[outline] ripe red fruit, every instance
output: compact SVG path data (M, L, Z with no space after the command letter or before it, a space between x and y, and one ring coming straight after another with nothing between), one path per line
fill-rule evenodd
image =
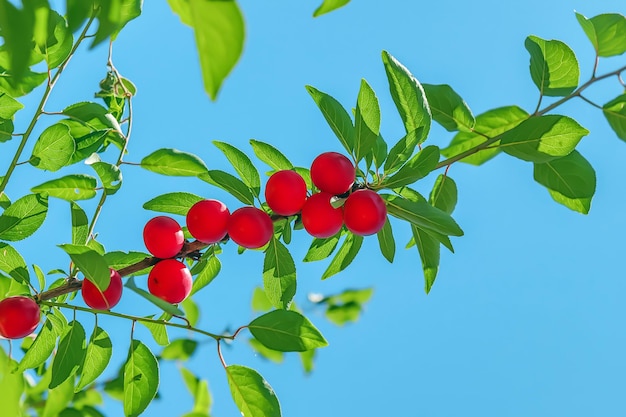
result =
M310 172L312 181L321 191L336 195L342 194L349 191L355 179L355 168L351 161L345 156L336 152L327 152L321 154L315 158L311 166Z
M3 299L0 303L0 335L8 339L15 339L22 338L32 333L38 326L40 319L40 310L38 305L32 298L24 296L15 296Z
M185 264L175 259L165 259L158 262L151 270L148 277L148 289L151 294L164 300L170 303L177 303L181 302L190 294L192 286L192 279L190 271Z
M228 233L231 239L240 246L251 249L260 248L269 242L273 235L273 223L269 215L265 212L255 207L247 206L236 210L231 214L228 225Z
M197 240L207 244L215 243L220 241L225 237L230 213L225 204L220 201L212 199L207 199L198 202L193 205L188 212L186 218L186 223L190 234Z
M290 170L282 170L271 175L267 182L265 190L265 198L268 205L274 213L285 216L294 215L300 211L305 202L307 194L307 187L305 182L301 175L294 171Z
M364 236L377 233L384 225L386 220L387 212L386 206L382 198L374 191L367 189L362 189L351 193L345 201L343 211L346 228L353 233L359 235Z
M82 288L81 291L83 299L88 306L94 309L105 310L111 309L118 303L121 298L123 285L120 274L115 269L110 269L110 279L109 286L104 291L100 291L96 285L87 279L83 280Z
M320 192L313 195L307 199L302 209L302 222L306 231L313 236L319 238L326 238L334 235L341 230L343 223L343 216L342 209L333 207L330 201L333 195L325 192Z
M145 245L148 251L154 256L162 259L171 258L178 254L182 248L184 243L184 236L181 226L173 219L166 216L157 216L148 221L145 226L143 232L143 237Z

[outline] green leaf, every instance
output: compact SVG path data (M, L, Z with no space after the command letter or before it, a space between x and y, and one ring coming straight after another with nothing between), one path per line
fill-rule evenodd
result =
M591 165L581 154L575 150L567 156L541 164L534 164L534 179L539 183L543 185L550 190L568 199L591 199L595 193L596 185L596 176L595 171Z
M9 416L21 416L23 408L22 398L26 384L23 372L11 372L15 367L15 361L9 358L2 347L0 349L0 392L2 392L2 412Z
M432 114L432 118L436 121L448 131L458 131L458 130L470 132L476 122L473 115L466 102L447 84L439 85L423 84L423 88Z
M105 128L112 128L113 126L110 120L107 118L108 110L100 104L92 102L80 102L71 105L62 110L62 114L68 116L73 120L80 122L84 126L93 130L99 130Z
M248 328L255 338L265 346L270 349L285 352L304 351L321 347L328 346L327 342L317 328L305 317L298 312L287 310L274 310L255 319L248 325Z
M132 340L128 358L124 366L124 398L123 403L124 413L126 417L135 417L141 414L147 407L154 398L157 392L159 384L159 369L157 360L148 347L138 340Z
M133 276L126 280L126 282L124 286L128 288L152 303L166 312L172 315L180 316L184 316L184 312L175 306L163 300L136 286Z
M303 369L306 374L308 374L312 372L314 368L314 360L316 352L315 350L308 350L310 351L300 352L299 351L299 355Z
M118 166L105 162L98 161L89 164L95 171L100 179L105 192L108 195L112 195L116 193L120 188L122 184L122 173Z
M99 26L94 39L90 47L93 48L110 37L114 41L118 34L128 22L139 16L141 13L142 0L108 0L106 1L98 1L99 10L98 17Z
M353 303L364 304L370 300L374 292L373 288L364 288L362 289L348 289L338 294L333 295L325 297L321 302L326 303L330 305L340 305L349 303Z
M210 184L218 187L226 191L243 203L247 205L254 205L254 197L250 189L242 181L230 174L219 170L209 170L208 172L199 176L200 179Z
M56 171L69 164L74 153L76 145L73 137L71 136L69 127L64 124L58 123L49 127L42 132L34 146L29 162L34 166L40 169L52 171Z
M89 221L85 212L79 205L74 202L70 202L71 215L72 229L72 244L77 245L84 245L88 241L89 225Z
M262 161L276 171L285 170L290 170L294 168L292 163L288 159L288 158L272 145L257 140L251 139L250 143L256 156Z
M548 189L551 196L556 202L565 206L569 208L574 211L584 214L588 214L591 207L591 197L583 198L578 198L574 199L566 197L557 191L552 190Z
M439 160L439 147L431 145L424 148L408 161L394 174L384 179L381 186L388 188L397 188L411 184L428 175L436 167Z
M216 99L222 83L234 67L242 53L245 35L245 26L242 14L236 2L232 0L222 1L187 0L167 0L173 11L178 14L184 24L191 26L194 30L197 48L199 56L205 90L212 100Z
M353 233L348 233L344 241L327 268L323 274L321 279L326 279L342 271L350 265L360 250L363 240L362 236L351 234Z
M149 330L153 337L156 343L162 346L167 346L170 342L167 331L167 327L165 324L148 322L142 321L138 321ZM168 313L164 313L159 319L163 319L164 315ZM147 316L147 318L152 318L155 316Z
M255 287L252 298L251 303L252 309L255 311L259 311L263 312L271 310L273 306L271 302L268 298L263 288Z
M32 267L37 277L40 289L42 291L44 290L46 282L45 275L43 271L38 265L32 263Z
M351 117L345 109L336 99L329 95L310 86L305 87L322 113L327 122L337 137L348 153L352 154L354 148L355 134L354 126Z
M201 316L200 314L200 310L196 302L191 298L189 297L184 300L180 304L184 311L187 319L191 326L195 327L197 324Z
M69 29L73 32L80 28L84 22L90 14L94 6L94 0L84 1L86 0L66 0L66 15L68 23Z
M458 190L456 184L452 178L446 175L441 174L437 178L429 197L429 203L433 206L443 211L448 214L452 213L457 203Z
M189 359L194 353L198 345L197 341L189 339L178 339L172 341L169 345L164 348L160 356L162 359L169 360L176 360L185 361Z
M224 154L241 178L244 184L251 190L254 195L258 197L260 192L260 177L258 172L247 155L235 147L227 143L218 141L213 141L214 145Z
M387 195L381 195L386 201L388 213L395 217L406 221L424 229L430 230L447 235L458 236L463 236L463 231L450 215L439 209L434 207L424 200L416 201L411 201L399 196Z
M349 302L342 305L332 305L328 307L325 313L326 318L333 323L339 326L342 326L350 322L357 322L362 310L361 306L355 302Z
M46 182L32 188L31 191L35 193L47 193L49 196L71 201L90 199L96 195L97 181L94 177L81 174L71 174L66 176Z
M276 396L272 388L266 380L256 371L250 368L239 365L231 365L226 368L227 377L232 397L236 405L243 417L281 417L280 405Z
M626 52L626 17L618 13L601 14L588 19L581 14L576 13L576 17L593 46L598 56L605 57L620 55Z
M35 20L33 5L27 6L20 10L10 2L5 0L0 2L0 28L3 39L3 45L6 49L9 57L8 68L12 74L12 83L15 84L21 80L29 66L30 52L25 51L31 51Z
M95 250L85 245L69 244L57 245L66 252L70 257L75 265L84 275L88 279L97 286L100 290L104 291L109 286L110 278L110 273L108 265L104 257Z
M377 234L379 245L381 252L385 258L392 264L395 254L395 241L393 236L391 224L388 217L383 227Z
M48 210L48 201L47 197L36 194L29 194L17 200L4 211L0 217L0 239L8 241L18 241L26 238L30 236L38 230L45 220Z
M105 260L110 268L117 270L124 268L142 261L146 259L151 257L151 255L143 252L131 251L127 253L120 251L115 251L104 254ZM147 274L148 272L148 268L134 273L133 276Z
M388 81L391 95L405 127L407 134L414 132L417 136L417 144L422 143L428 135L431 123L431 112L423 87L415 77L411 74L409 70L387 51L382 51L382 58ZM411 148L411 152L407 155L406 160L412 154L413 150Z
M68 378L60 385L52 389L48 390L48 395L41 417L59 417L61 412L68 407L74 396L73 386L74 382L72 378Z
M440 260L440 243L425 231L414 225L411 225L413 236L419 252L423 270L425 283L425 293L429 293L435 281L438 272Z
M6 243L0 242L0 270L6 273L19 283L23 283L25 284L31 282L26 263L20 254L12 247Z
M8 141L12 139L13 138L12 134L14 131L14 126L13 121L5 119L0 118L0 143Z
M207 259L202 259L193 269L196 269L196 266L200 269L196 278L194 279L190 295L194 294L211 283L215 279L219 273L221 269L221 263L216 256L211 256ZM196 274L196 271L192 270L192 274Z
M589 131L567 116L553 115L545 115L527 119L514 128L504 133L501 138L501 147L503 151L511 155L524 160L539 163L547 162L556 158L565 156L572 152L578 143Z
M423 134L423 128L419 128L416 130L408 133L395 144L389 152L384 163L384 173L388 175L396 171L411 157Z
M5 92L13 97L20 97L28 94L37 87L44 83L48 78L46 73L39 73L28 70L19 78L19 82L15 77L11 75L3 77L0 77L0 90ZM7 69L0 67L0 72L5 72Z
M323 3L313 12L313 17L318 17L322 15L330 12L344 6L350 2L350 0L323 0Z
M287 248L276 238L272 238L265 252L263 271L263 279L265 292L268 298L276 308L284 309L288 309L296 292L296 271L295 264Z
M460 132L456 134L447 148L441 150L442 155L448 158L459 155L466 151L473 149L485 142L489 138L493 138L513 128L529 117L526 111L516 106L506 106L487 111L476 117L476 121L472 132ZM474 153L460 160L460 161L474 165L480 165L494 157L502 150L496 146L501 142L497 141L491 146Z
M578 85L580 73L578 62L574 53L565 43L557 40L545 40L535 36L526 37L525 46L530 55L530 70L533 81L540 91L541 95L550 96L566 96L575 90Z
M60 334L54 326L52 322L54 316L50 314L41 328L34 342L25 353L15 372L22 373L27 369L36 368L45 362L52 354L56 345L56 341Z
M208 383L206 380L202 380L197 377L190 371L181 366L180 369L181 375L189 391L192 395L194 399L194 404L193 411L182 416L183 417L207 417L211 407L211 396L209 390Z
M44 44L41 45L37 48L46 61L50 69L60 66L69 55L73 45L73 39L71 31L68 28L65 19L54 10L51 10L48 18L47 38Z
M339 233L334 236L327 238L314 238L302 262L310 262L322 260L328 258L332 254L338 244L340 237Z
M112 356L112 343L107 333L101 328L96 326L93 332L86 350L86 359L85 363L82 367L82 371L77 385L74 391L79 392L98 378L105 370Z
M603 107L603 113L609 124L616 134L621 140L626 141L626 93L608 102Z
M79 322L74 320L70 322L66 333L62 336L55 356L52 362L52 377L48 387L51 389L57 387L69 378L73 376L82 365L86 354L86 340L84 328Z
M25 106L13 98L5 92L0 92L0 118L9 120L12 119L16 112L22 109Z
M185 192L174 192L172 193L162 194L143 204L143 209L159 212L175 214L185 216L191 207L196 203L204 199L203 198L194 194Z
M198 176L207 172L208 170L204 162L198 157L192 154L174 149L163 148L154 152L142 159L140 165L145 169L159 174L171 176Z
M378 138L380 126L380 107L375 93L366 80L362 79L357 101L355 117L355 131L354 154L357 162L370 152Z

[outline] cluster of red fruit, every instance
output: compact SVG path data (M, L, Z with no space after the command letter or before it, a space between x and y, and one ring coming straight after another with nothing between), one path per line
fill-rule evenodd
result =
M309 196L306 183L302 176L292 169L275 172L268 180L264 191L267 205L275 215L284 216L300 215L303 226L308 233L317 238L328 238L339 232L344 224L351 233L364 236L377 233L385 224L387 214L385 202L377 193L369 189L354 187L355 177L355 168L351 161L343 155L333 152L327 152L317 156L310 167L311 181L319 191ZM211 244L222 241L227 236L240 246L250 249L260 248L270 241L274 232L272 217L266 212L253 206L242 207L231 213L223 202L212 199L206 199L198 202L191 207L186 216L186 223L189 233L200 242ZM185 241L183 230L177 221L167 216L157 216L147 222L143 231L143 237L146 248L158 261L151 270L148 277L148 289L151 294L171 303L180 303L190 294L192 286L191 273L185 264L175 258L183 248ZM6 338L21 338L33 332L40 321L40 308L31 297L17 296L0 300L0 335ZM84 301L90 308L103 310L113 308L120 300L123 286L120 274L115 269L110 269L110 283L104 291L85 278L81 290Z

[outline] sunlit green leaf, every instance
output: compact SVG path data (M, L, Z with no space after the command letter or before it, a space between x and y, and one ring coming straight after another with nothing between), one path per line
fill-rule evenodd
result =
M106 195L112 195L116 193L120 188L122 184L122 173L118 166L105 162L98 161L98 162L91 163L89 164L95 171L100 179L105 191Z
M296 271L295 264L287 248L276 238L272 238L265 252L263 271L263 279L265 292L268 298L276 308L284 309L288 308L296 292Z
M545 115L527 119L514 128L504 133L501 138L501 147L504 152L521 159L538 163L547 162L554 159L568 155L576 146L582 138L590 132L568 116L552 115Z
M152 303L166 312L172 315L180 316L184 316L184 312L172 304L167 302L136 286L133 276L127 279L127 280L124 286L128 288Z
M439 148L432 145L431 146L425 147L412 158L407 161L396 173L386 178L381 185L387 188L397 188L411 184L428 175L436 166L439 161Z
M77 385L74 392L79 392L98 378L106 368L112 356L112 343L107 333L101 328L96 326L92 334L86 350L86 358L85 365L82 366L82 371Z
M361 247L363 241L363 237L349 233L346 236L344 241L327 268L323 274L321 279L326 279L342 271L350 265L358 253Z
M165 324L148 322L144 321L138 321L148 329L152 335L156 343L162 346L167 346L170 342L167 331L167 327ZM148 318L152 318L155 316L148 316ZM162 317L168 313L163 313Z
M124 366L124 399L123 401L124 413L126 417L134 417L138 416L143 412L153 399L157 392L159 384L159 369L157 360L154 355L147 346L138 340L132 340L128 358Z
M50 390L57 387L69 378L73 376L82 365L86 354L86 340L84 328L78 321L71 321L66 332L61 338L56 354L52 363L52 378L49 385Z
M74 396L74 382L72 378L67 378L64 382L52 389L48 389L48 394L46 402L40 417L58 417L62 411L68 407Z
M546 96L566 96L576 89L579 80L580 72L577 59L573 51L563 42L556 40L545 40L535 36L526 37L525 46L530 55L530 70L533 81L542 94Z
M98 15L98 29L90 48L93 48L110 37L112 41L128 22L139 16L141 13L142 0L109 0L105 1L97 1L100 8Z
M198 346L198 342L194 340L188 339L178 339L170 342L170 344L163 349L160 356L162 359L171 360L176 360L185 361L189 359L193 354Z
M69 55L73 45L73 38L71 32L68 28L65 19L55 11L51 10L48 18L47 37L46 41L38 47L39 51L42 55L48 64L48 68L55 68L62 64Z
M411 227L422 264L425 283L425 293L429 293L435 281L438 272L440 260L440 243L425 231L412 224Z
M355 134L353 122L345 108L335 99L331 96L311 86L306 86L307 90L317 105L329 125L337 137L348 153L352 153L354 148Z
M460 132L455 135L448 147L441 150L442 155L449 158L462 154L464 152L475 148L489 139L495 137L506 131L512 129L528 117L528 113L522 109L516 106L507 106L490 110L476 117L474 128L472 132ZM480 165L497 155L502 150L496 146L501 142L497 141L485 149L479 150L459 161L475 165Z
M26 384L23 372L12 372L16 364L14 360L9 358L2 347L0 349L0 392L2 392L2 412L9 416L22 416L22 397Z
M118 270L140 262L148 258L152 255L143 252L131 251L127 253L120 251L113 251L105 254L104 257L109 267L113 269ZM133 273L133 275L142 275L148 273L147 269Z
M254 205L254 197L250 189L242 181L230 174L219 170L209 170L209 171L199 176L200 179L208 183L216 186L226 191L242 202L247 205Z
M95 284L99 289L103 291L109 286L110 278L110 273L108 265L104 257L95 250L85 245L69 244L57 245L68 254L77 268L83 273L85 277Z
M386 200L388 213L393 216L411 223L419 227L447 235L456 236L462 236L463 232L454 219L445 212L439 209L434 207L424 200L416 201L411 201L398 196L386 195L380 195Z
M387 218L383 227L377 234L379 245L381 252L385 258L391 263L393 261L395 254L395 241L393 236L391 224L388 218Z
M6 273L19 283L26 283L31 282L26 263L20 254L12 247L6 243L0 242L0 270Z
M605 57L620 55L626 52L626 18L624 15L615 13L601 14L588 19L581 14L576 13L576 17L592 44L598 56Z
M426 95L433 119L443 126L447 131L471 131L475 123L474 116L465 101L448 85L439 85L423 84L423 88Z
M12 119L17 111L21 110L25 106L18 101L13 98L8 94L4 92L0 92L0 118L5 119Z
M50 196L70 201L75 201L93 198L96 194L97 180L93 177L81 174L72 174L46 182L32 188L31 191L35 193L46 193Z
M260 192L260 185L261 185L259 173L248 156L237 148L227 143L218 141L213 141L214 145L223 152L246 186L251 190L254 195L258 197Z
M0 239L8 241L19 241L32 235L43 223L46 217L48 210L48 201L47 197L36 194L29 194L17 200L0 215Z
M626 94L623 94L605 104L603 107L603 113L612 129L621 140L626 141Z
M174 192L172 193L162 194L143 204L143 209L166 213L175 214L185 216L191 207L196 203L204 199L203 198L194 194L185 192Z
M362 79L357 101L355 117L355 128L354 155L357 161L361 160L373 147L378 137L380 128L380 107L375 93L366 80Z
M191 292L191 296L211 283L215 279L219 273L221 269L221 263L216 256L211 256L207 259L202 259L197 265L199 270L196 277L193 282ZM196 274L197 269L195 265L193 270L192 268L192 274Z
M256 156L262 161L276 171L293 169L293 165L286 156L273 146L267 143L252 139L251 138L250 143Z
M429 197L429 203L435 207L443 211L448 214L452 213L457 203L457 198L458 192L456 184L452 178L446 175L441 174L437 178Z
M304 316L294 311L286 310L274 310L255 319L248 325L248 328L255 338L260 341L263 345L271 349L285 352L300 351L304 351L321 347L328 346L327 342L317 328Z
M73 137L71 136L69 127L65 124L57 123L46 128L39 137L33 149L29 162L34 166L40 169L52 171L56 171L69 164L74 153L76 145Z
M267 381L256 371L250 368L239 365L231 365L226 368L228 382L233 399L243 417L281 417L280 405L274 391Z
M198 157L190 153L184 152L174 149L170 149L162 148L154 152L142 159L141 166L150 171L164 175L173 176L197 176L206 173L208 170L204 162Z
M313 14L314 18L330 12L344 6L349 3L350 0L323 0L323 3L317 8Z
M431 120L431 112L423 87L415 77L411 74L409 70L387 51L382 51L382 58L388 81L391 95L408 134L412 132L417 135L416 139L418 143L422 143L426 138L430 130ZM407 160L412 154L412 150L406 157Z
M51 319L52 315L49 315L44 324L37 335L36 339L24 355L15 372L23 373L27 369L36 368L46 361L52 354L56 346L56 342L59 335L58 331L54 327Z

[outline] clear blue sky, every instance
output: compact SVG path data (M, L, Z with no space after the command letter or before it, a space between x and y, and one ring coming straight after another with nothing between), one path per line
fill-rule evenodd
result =
M319 279L327 263L304 264L298 261L298 301L331 344L318 352L315 371L305 378L295 353L278 366L255 355L246 343L247 333L224 352L227 363L248 365L260 371L278 393L284 417L343 416L623 416L626 381L626 334L624 327L626 287L623 271L626 145L615 136L599 111L578 101L560 108L591 131L578 148L597 170L598 187L589 216L580 215L554 203L545 189L532 180L532 165L502 154L482 167L454 164L449 173L459 186L459 203L454 215L466 234L453 240L455 255L443 250L439 277L429 296L424 294L421 267L416 249L401 249L411 234L406 225L394 224L399 249L393 266L382 259L374 236L367 239L353 266L325 282ZM354 105L361 77L366 79L378 94L382 109L382 134L397 140L404 130L389 94L380 54L383 49L395 55L422 83L449 83L467 102L475 115L495 107L516 104L532 112L539 94L530 77L524 39L528 34L565 41L574 49L580 62L582 82L590 76L594 52L574 17L574 9L589 17L604 12L626 12L623 3L611 0L556 2L541 0L503 2L484 0L427 2L355 0L342 9L316 19L310 18L317 2L265 2L242 0L248 35L243 57L225 84L215 104L203 92L191 31L182 25L163 1L145 3L143 15L124 30L115 45L114 58L118 70L137 84L134 131L127 161L137 161L159 147L173 147L200 155L210 168L229 169L211 140L223 140L251 152L248 142L252 137L276 145L297 165L306 166L321 152L342 149L303 86L309 84L333 95L348 108ZM140 230L153 213L142 210L143 202L169 191L187 191L239 205L219 190L197 180L163 177L126 165L122 190L108 201L98 225L99 239L110 250L143 250ZM247 323L254 317L249 305L253 288L261 284L262 254L237 255L234 245L227 245L221 257L222 274L196 298L202 310L201 328L218 332ZM106 47L76 57L46 109L53 111L80 100L90 100L106 70ZM305 300L309 292L328 294L372 285L376 290L359 323L337 329ZM50 218L37 234L42 246L17 246L28 260L48 270L66 265L64 253L52 245L69 241L69 215L66 202L51 201ZM213 416L237 416L213 342L204 343L189 366L209 382L214 399ZM147 409L145 416L176 416L190 410L192 404L173 363L162 366L161 398ZM129 322L104 319L102 326L114 336L114 359L105 375L112 376L127 353ZM8 192L17 193L55 175L21 166ZM117 310L149 315L151 309L128 291ZM589 97L603 104L621 92L612 80L593 90ZM296 261L303 258L311 238L299 232L290 248ZM453 135L436 126L426 142L445 147ZM624 56L601 62L599 74L624 65ZM121 404L110 401L106 407L110 416L121 415ZM0 164L4 166L14 145L4 144ZM430 175L418 188L428 193L435 175ZM137 335L153 345L146 330L138 327ZM88 332L93 319L83 316ZM66 171L88 171L80 166Z

